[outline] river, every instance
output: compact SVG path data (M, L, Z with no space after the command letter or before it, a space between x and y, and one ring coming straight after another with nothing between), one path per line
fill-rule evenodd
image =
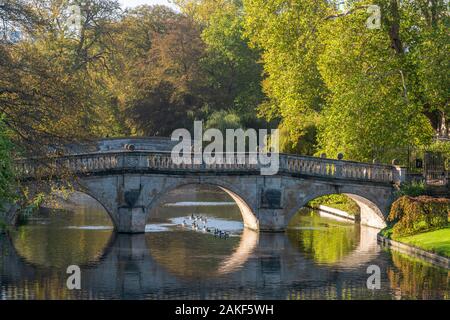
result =
M290 223L290 229L285 233L257 233L243 228L239 209L227 195L216 190L178 190L167 196L162 205L152 214L144 235L120 235L113 232L110 219L101 207L85 199L77 199L65 205L67 210L47 210L31 217L28 223L0 237L0 299L284 299L450 299L450 272L421 260L380 247L376 241L377 230L321 217L316 211L301 210ZM67 290L67 268L70 264L81 267L81 290ZM201 222L198 230L192 229L190 215L207 217L207 228L218 228L230 236L222 237L204 231ZM381 271L381 288L373 290L367 289L367 267L377 265Z

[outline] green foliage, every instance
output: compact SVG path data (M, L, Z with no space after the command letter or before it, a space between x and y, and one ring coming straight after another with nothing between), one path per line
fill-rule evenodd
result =
M333 19L322 26L320 35L325 47L319 59L319 68L326 84L330 91L319 128L319 144L322 150L328 154L344 153L348 158L363 161L370 161L374 158L386 163L391 161L393 156L385 151L412 145L423 144L431 139L432 129L429 121L423 113L423 104L419 103L411 87L415 79L412 57L403 53L403 49L393 50L390 46L393 40L389 30L399 22L385 17L381 30L370 30L364 27L367 15L363 9L343 18ZM386 1L379 1L384 15L396 15L398 10ZM406 32L399 37L410 37Z
M200 22L206 24L201 36L206 46L205 57L201 60L202 67L206 72L209 85L214 88L215 96L212 102L216 108L231 108L237 112L255 117L255 110L264 98L262 91L262 66L258 64L259 52L249 47L243 35L244 29L243 25L242 2L231 0L217 1L205 0L197 4L199 10L213 4L207 13L197 15Z
M30 199L27 199L25 196L23 199L21 208L19 209L17 213L18 217L18 223L19 225L26 224L27 221L30 216L38 211L46 200L48 196L47 194L43 193L39 193Z
M293 245L297 247L309 257L318 263L333 264L338 262L345 258L352 251L359 240L359 234L355 231L354 224L342 223L329 219L322 218L316 213L311 213L307 215L300 213L291 219L290 226L292 229L288 231L287 235ZM310 228L299 230L294 229L299 226L310 226Z
M226 129L235 129L242 128L242 121L238 114L234 113L236 112L222 110L213 113L209 118L206 123L206 128L213 128L218 129L225 134Z
M25 40L14 43L0 41L0 112L7 114L7 126L13 131L12 138L16 145L29 154L47 154L49 146L60 147L70 141L95 137L116 134L120 131L115 118L114 100L107 88L109 80L112 52L111 40L113 33L111 22L119 16L119 6L116 0L89 0L89 6L83 5L83 13L86 18L82 25L81 35L79 39L68 37L66 33L62 2L54 0L48 1L43 6L27 1L30 11L14 8L14 5L25 2L12 0L9 6L0 6L0 15L3 23L13 25L25 31ZM40 23L33 23L34 17L38 17ZM23 19L18 20L17 15L26 15Z
M446 157L450 158L450 142L446 141L437 141L428 146L426 148L427 151L436 152L441 152L445 154L446 156Z
M252 0L244 0L245 22L245 34L249 39L251 45L262 51L262 60L266 77L263 82L263 89L269 99L260 106L260 114L269 120L281 118L285 127L289 132L290 139L295 144L300 138L304 136L307 128L317 123L319 112L322 108L327 91L317 65L318 56L323 49L323 45L318 39L318 29L327 10L326 2L312 0L278 1Z
M392 237L393 229L392 231L392 226L387 226L387 227L383 229L378 233L382 236L390 239Z
M349 1L349 14L339 14L334 1L300 0L178 0L182 14L164 6L142 6L123 12L117 0L92 0L81 8L85 18L79 39L70 38L65 35L63 10L60 0L49 0L44 7L31 2L9 0L10 6L0 7L0 18L4 25L16 25L24 29L30 40L12 43L0 40L0 112L8 114L7 125L13 132L11 138L18 147L31 154L47 152L49 146L60 146L70 141L122 135L155 135L168 136L174 129L182 127L190 128L194 119L209 119L209 125L255 127L278 126L281 130L281 149L286 152L317 155L323 152L332 157L343 151L346 159L389 162L398 156L388 150L429 144L439 121L444 128L448 113L448 16L445 1L405 1L375 0L382 10L382 24L380 30L369 30L365 25L368 15L364 6L374 2L368 0ZM441 144L437 149L444 148L447 155L449 148Z
M313 200L309 202L309 205L314 208L316 208L322 205L328 206L337 209L344 211L350 214L355 215L359 213L360 209L356 202L352 200L352 199L345 195L338 194L329 195L320 197Z
M14 174L12 166L12 155L13 145L11 142L10 137L11 133L6 127L4 123L0 117L0 211L2 208L2 203L13 200L14 194L14 187L15 183Z
M421 196L416 198L405 196L395 201L392 206L388 219L389 222L394 224L393 229L392 236L394 239L399 237L417 234L423 232L444 228L448 225L448 217L450 214L450 199L440 198L434 198L425 196Z
M313 125L309 126L304 129L304 133L298 140L294 141L293 140L289 131L289 128L282 123L281 123L278 128L280 131L279 137L280 151L284 153L299 154L304 154L311 155L315 153L315 149L317 142L316 138L317 132L317 128Z
M399 197L405 196L416 197L426 194L426 186L424 182L420 182L414 181L410 183L406 183L401 185L399 190L396 192L396 196Z
M280 1L244 0L246 33L250 39L250 43L261 50L266 76L263 86L269 100L262 104L260 110L268 119L281 118L293 146L305 133L305 128L316 126L318 143L314 153L333 155L343 152L347 159L369 161L375 158L383 162L389 162L398 156L394 150L411 146L419 146L428 144L437 126L435 117L445 118L448 111L448 83L447 69L448 33L444 31L449 24L444 1L435 1L428 6L425 2L379 0L375 2L362 0L352 1L348 4L348 14L339 14L334 3L309 0ZM368 15L365 9L368 4L380 5L383 17L380 29L372 30L365 27Z

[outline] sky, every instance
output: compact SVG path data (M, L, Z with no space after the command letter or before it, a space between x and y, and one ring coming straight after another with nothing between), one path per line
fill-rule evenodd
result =
M170 4L170 0L120 0L119 2L121 3L123 8L130 7L134 7L139 5L148 4L150 5L155 4L161 4L169 6L173 8L175 8L175 5L171 3Z

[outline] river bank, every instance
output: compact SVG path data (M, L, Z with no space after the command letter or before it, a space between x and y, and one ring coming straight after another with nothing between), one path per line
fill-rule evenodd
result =
M431 263L450 269L450 223L447 228L446 228L424 232L413 235L395 238L394 240L392 237L392 228L383 229L377 236L379 242L384 246L395 249L408 254L422 258Z
M385 247L396 250L403 253L420 258L435 265L445 268L450 269L450 258L427 250L422 249L416 246L406 243L390 239L380 234L377 235L377 239L380 244Z
M342 210L324 205L320 205L316 208L312 208L310 209L317 210L320 216L327 218L331 218L340 221L351 222L355 223L355 216L346 212Z
M377 236L377 240L382 246L387 247L412 256L421 258L428 262L444 268L450 269L450 224L448 228L426 232L411 236L399 238L400 239L391 239L389 229L381 230ZM319 205L316 209L321 217L333 219L334 220L350 222L355 222L355 216L341 210L323 205Z

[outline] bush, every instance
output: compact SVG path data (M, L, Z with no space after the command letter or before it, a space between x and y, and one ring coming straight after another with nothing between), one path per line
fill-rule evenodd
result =
M400 188L401 189L396 192L397 197L407 196L416 197L427 194L426 193L426 186L424 182L420 182L414 181L413 182L404 184L402 184Z
M213 113L209 118L206 123L206 127L207 129L211 128L218 129L225 135L226 129L238 129L243 127L242 120L238 114L232 111L221 110Z
M434 198L426 196L415 197L403 196L393 203L388 219L388 221L395 224L392 230L392 234L393 238L412 235L423 232L444 228L448 226L448 217L450 209L450 200L445 198Z
M387 227L383 229L378 233L382 236L386 238L392 239L390 238L392 238L392 234L393 230L392 231L392 226L387 226Z

